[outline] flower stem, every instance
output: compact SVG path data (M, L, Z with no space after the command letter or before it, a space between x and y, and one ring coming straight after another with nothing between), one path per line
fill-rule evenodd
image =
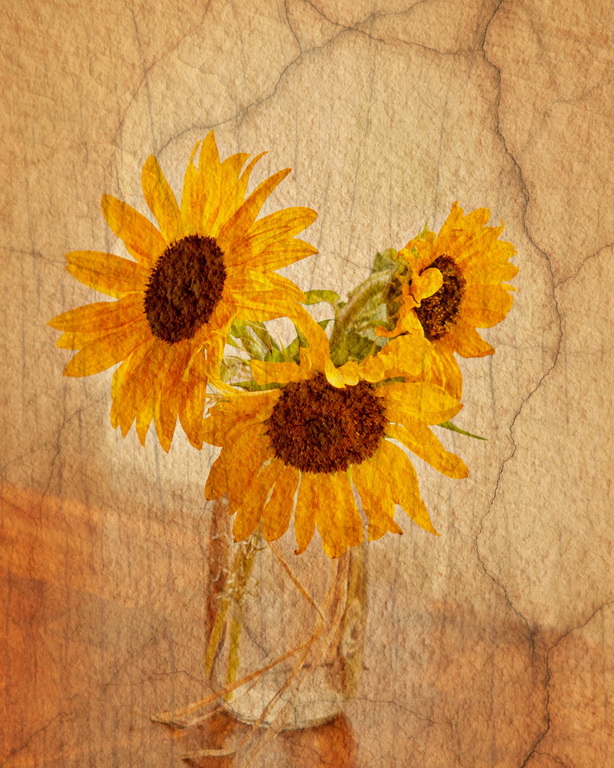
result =
M336 357L336 354L345 337L367 306L376 296L381 295L390 281L391 273L387 271L374 273L350 292L347 303L336 317L330 341L331 356Z

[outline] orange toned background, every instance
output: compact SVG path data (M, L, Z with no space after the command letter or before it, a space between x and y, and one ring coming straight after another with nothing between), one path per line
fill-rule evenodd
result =
M376 248L399 247L427 221L437 230L455 199L467 209L487 205L518 249L517 301L506 322L486 334L498 350L495 357L463 363L466 397L459 424L488 438L488 444L450 436L449 443L472 467L471 479L457 483L424 471L420 480L440 538L405 523L406 536L386 538L370 547L368 636L360 692L347 711L357 744L334 741L339 766L606 768L614 765L614 606L612 498L612 314L613 294L612 33L609 2L572 0L265 0L48 2L5 0L0 28L2 72L0 221L2 270L2 509L0 521L1 667L0 764L7 767L179 766L183 745L148 720L152 713L202 696L201 658L208 519L201 492L212 454L194 451L180 438L167 456L151 439L143 450L132 433L125 441L109 425L110 373L83 380L62 378L67 353L55 349L49 317L96 297L64 272L63 253L77 248L121 250L105 226L98 206L101 193L114 193L143 210L139 186L141 163L154 151L177 190L191 146L213 126L222 152L270 150L261 173L290 165L295 169L271 204L313 206L321 215L309 233L321 254L287 272L303 286L346 290L365 275ZM323 763L323 735L305 748L314 766Z

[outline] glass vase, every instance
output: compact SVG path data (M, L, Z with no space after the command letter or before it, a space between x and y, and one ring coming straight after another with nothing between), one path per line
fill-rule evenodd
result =
M223 709L241 723L271 726L275 731L310 728L327 723L342 713L348 700L355 696L361 668L367 607L366 546L354 548L332 561L314 543L299 557L294 552L291 532L278 543L269 544L256 532L245 542L234 544L225 502L221 500L211 505L210 556L208 576L206 646L204 657L205 674Z

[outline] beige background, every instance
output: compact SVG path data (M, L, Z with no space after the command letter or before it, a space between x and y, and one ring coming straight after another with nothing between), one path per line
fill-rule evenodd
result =
M448 440L470 465L472 477L459 483L422 471L423 490L441 537L433 538L405 522L406 536L388 537L370 547L368 636L361 690L348 709L357 746L343 766L603 768L614 765L614 601L611 473L613 248L612 41L606 0L325 0L173 2L7 2L3 3L0 215L3 296L1 592L6 614L2 621L0 761L3 766L179 766L182 743L148 721L152 712L191 701L204 692L200 664L208 522L201 491L211 456L178 439L167 456L151 439L143 450L132 433L125 441L108 426L110 372L80 381L61 377L67 354L53 347L57 334L44 324L53 315L97 297L63 271L63 252L80 248L121 250L100 215L100 194L111 192L144 210L139 184L141 164L154 151L177 190L191 146L213 126L222 152L271 150L260 172L293 166L271 205L311 205L321 214L308 234L321 254L287 272L303 286L346 290L365 275L376 248L400 246L427 221L437 230L455 199L466 209L487 205L518 249L517 301L507 321L488 333L497 355L465 363L465 409L457 421L490 441ZM313 747L309 765L324 764Z

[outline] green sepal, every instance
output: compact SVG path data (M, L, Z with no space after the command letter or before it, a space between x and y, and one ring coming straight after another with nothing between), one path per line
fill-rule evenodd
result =
M305 291L305 300L303 304L310 305L322 302L329 303L331 306L336 307L340 300L340 296L335 291L319 289L314 290Z
M453 424L451 421L447 421L437 425L438 426L474 439L485 441L487 441L487 438L476 435L462 429Z

